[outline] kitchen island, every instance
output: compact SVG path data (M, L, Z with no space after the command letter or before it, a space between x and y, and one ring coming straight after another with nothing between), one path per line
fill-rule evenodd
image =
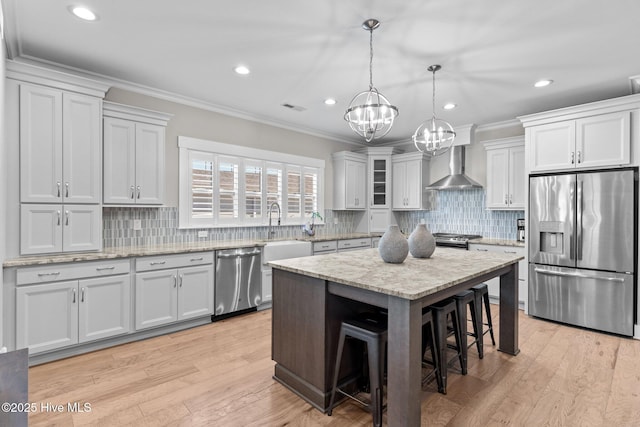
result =
M274 378L320 410L327 411L335 356L341 321L372 308L384 308L388 314L387 421L390 426L419 426L421 422L421 328L422 308L494 277L500 277L500 303L499 350L511 355L518 354L518 262L523 257L511 254L475 252L438 247L430 259L417 259L409 255L403 264L389 264L382 261L376 249L276 261L270 263L273 269L273 317L272 358L276 362ZM341 378L348 378L354 367L347 364L341 368Z

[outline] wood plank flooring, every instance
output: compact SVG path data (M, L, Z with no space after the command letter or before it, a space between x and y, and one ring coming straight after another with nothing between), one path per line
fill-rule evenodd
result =
M39 409L28 418L31 426L70 426L91 425L114 426L370 426L372 417L353 403L343 403L329 417L316 410L272 379L274 363L271 359L271 311L267 310L176 333L29 368L29 396ZM423 391L422 426L640 426L640 342L530 318L520 312L520 354L514 357L498 352L485 335L485 358L479 361L475 349L470 349L468 375L450 374L447 395L438 394L434 383L426 385ZM91 412L66 412L67 403L91 404ZM44 412L39 408L45 403L65 405L64 412ZM492 312L496 325L498 308L494 305Z

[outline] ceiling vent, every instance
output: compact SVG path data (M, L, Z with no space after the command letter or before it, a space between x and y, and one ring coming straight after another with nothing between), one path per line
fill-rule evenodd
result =
M285 103L281 105L286 108L300 112L304 111L307 109L305 108L300 106L296 106L288 103Z

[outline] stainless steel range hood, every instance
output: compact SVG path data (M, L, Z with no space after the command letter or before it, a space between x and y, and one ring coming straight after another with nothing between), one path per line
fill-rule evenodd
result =
M480 184L464 174L465 168L465 145L451 146L450 153L450 157L449 166L450 174L447 176L426 187L426 189L444 190L449 189L457 189L461 190L468 189L483 188Z

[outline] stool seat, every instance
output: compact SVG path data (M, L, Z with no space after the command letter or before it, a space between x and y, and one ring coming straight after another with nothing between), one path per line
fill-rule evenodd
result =
M378 321L366 320L360 319L346 320L341 323L338 345L334 367L333 381L327 414L331 417L335 402L335 393L339 393L360 403L373 415L373 422L375 426L382 426L383 398L383 388L385 357L387 338L387 326ZM347 337L359 340L365 343L367 347L371 398L368 404L338 388L338 381L345 341Z

